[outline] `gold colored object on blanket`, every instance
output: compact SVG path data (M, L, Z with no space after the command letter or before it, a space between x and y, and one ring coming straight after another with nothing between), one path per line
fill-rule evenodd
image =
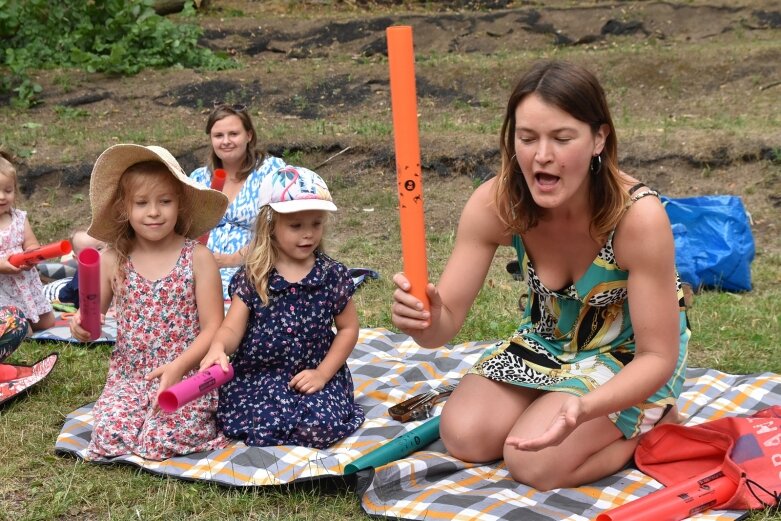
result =
M401 422L414 421L430 417L430 412L434 405L449 395L455 388L457 384L443 385L429 392L416 395L408 399L389 408L388 411L392 418Z

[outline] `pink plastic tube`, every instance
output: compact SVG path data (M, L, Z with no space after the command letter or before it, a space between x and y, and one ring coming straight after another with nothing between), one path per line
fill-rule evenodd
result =
M734 494L737 489L737 484L723 474L721 470L715 469L678 484L667 487L598 515L595 521L679 521L709 509L717 508L727 502Z
M81 319L81 326L90 333L90 340L97 340L101 335L101 329L100 316L101 312L100 291L100 254L95 248L86 248L78 254L79 311Z
M45 245L22 253L14 254L8 257L8 261L17 268L23 265L31 262L36 263L44 260L61 256L70 252L72 249L70 242L66 240L62 240Z
M158 403L161 409L167 412L173 412L185 404L195 399L200 397L223 384L232 379L234 375L234 371L232 365L228 363L228 371L224 372L219 364L215 364L206 371L198 373L170 387L158 395Z

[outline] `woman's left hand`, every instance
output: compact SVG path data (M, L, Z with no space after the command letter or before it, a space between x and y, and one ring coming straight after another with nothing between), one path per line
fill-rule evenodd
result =
M519 450L534 451L538 451L550 447L558 445L568 437L583 420L585 412L582 401L578 396L569 396L544 432L535 438L528 438L508 437L504 444L514 447Z

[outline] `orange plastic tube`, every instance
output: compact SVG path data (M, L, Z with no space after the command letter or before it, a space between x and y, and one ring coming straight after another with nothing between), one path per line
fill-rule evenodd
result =
M422 302L425 309L429 309L429 301L425 291L428 281L421 167L417 111L412 30L411 26L394 26L386 29L390 75L390 85L396 159L403 265L403 270L411 285L410 292Z
M667 487L603 513L597 516L595 521L679 521L695 515L706 510L717 508L727 502L734 494L737 489L737 484L723 474L721 470L715 469L675 485Z
M8 257L8 261L17 268L25 264L32 263L37 263L47 259L59 257L70 252L72 249L71 243L67 240L63 240L50 243L46 245L22 253L14 254Z

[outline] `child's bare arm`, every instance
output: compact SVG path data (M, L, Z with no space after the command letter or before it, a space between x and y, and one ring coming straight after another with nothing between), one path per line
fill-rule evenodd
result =
M210 251L201 245L197 245L193 254L193 269L195 292L195 299L198 312L200 331L190 346L171 363L157 368L148 375L146 379L161 377L160 391L180 381L183 376L192 369L198 367L199 363L207 352L214 336L223 321L224 312L221 281L218 269Z
M336 335L326 356L317 368L329 381L344 364L353 350L357 342L359 331L359 320L356 307L352 299L350 299L340 314L335 317L335 324L337 331Z
M359 328L359 321L356 308L351 298L340 314L335 317L336 335L325 357L316 369L310 369L302 371L293 377L289 385L301 393L311 394L322 389L345 363L357 343Z
M22 247L24 251L40 247L40 244L35 235L28 220L25 216L24 229L23 245Z

